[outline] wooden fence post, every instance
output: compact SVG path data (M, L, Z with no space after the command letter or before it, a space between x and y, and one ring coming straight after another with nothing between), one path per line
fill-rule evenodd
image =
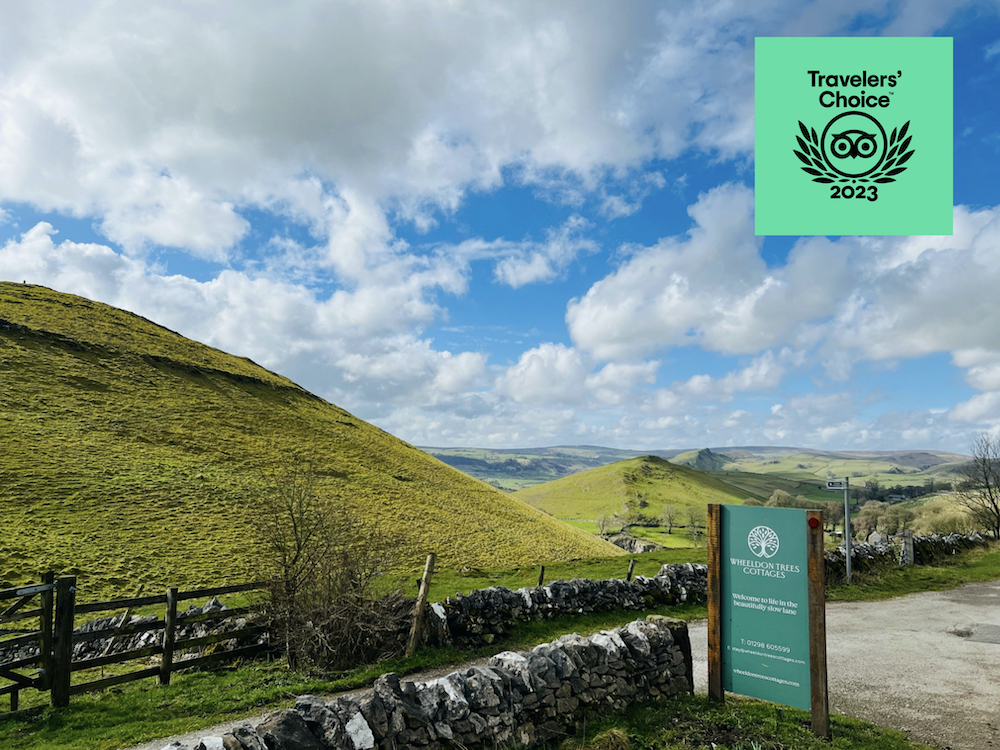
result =
M405 654L408 658L414 654L418 644L423 622L423 617L426 606L430 583L436 560L436 553L430 553L427 558L415 608L414 618Z
M724 701L724 695L721 652L722 634L721 607L721 576L722 510L720 504L708 504L707 509L707 538L708 545L707 568L708 646L708 694L710 699L720 703Z
M538 582L537 586L542 588L545 574L545 567L543 564L540 568L539 573Z
M50 685L52 705L57 708L69 706L70 683L73 646L72 642L75 610L76 576L59 577L56 583L56 600L53 633L52 679Z
M53 659L53 628L54 606L54 591L50 589L40 594L40 605L41 613L40 618L39 659L40 675L37 688L41 691L49 691L52 679ZM54 572L49 571L42 575L42 584L50 585L54 583Z
M635 559L631 559L629 564L627 573L626 582L630 582L632 579L636 562Z
M819 737L829 738L830 734L825 609L825 568L823 520L822 511L806 511L809 522L807 537L808 616L810 659L811 716L812 732Z
M167 591L166 611L164 620L163 649L161 667L158 682L160 686L167 686L170 682L176 631L176 623L178 592L178 587L170 587Z

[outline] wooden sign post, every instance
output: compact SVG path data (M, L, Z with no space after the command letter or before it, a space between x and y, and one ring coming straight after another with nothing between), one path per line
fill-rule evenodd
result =
M812 711L812 732L823 737L829 737L829 718L826 662L825 599L822 512L791 509L732 506L712 504L708 506L708 635L709 697L722 702L726 690Z

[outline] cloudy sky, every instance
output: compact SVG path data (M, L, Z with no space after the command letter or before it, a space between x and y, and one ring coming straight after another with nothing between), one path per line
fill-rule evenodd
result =
M974 433L1000 425L1000 3L951 0L802 2L466 2L59 2L6 0L0 7L0 278L41 284L126 308L203 342L251 358L415 445L517 447L586 443L639 449L767 444L836 449L938 448L965 451ZM954 235L937 237L758 237L754 236L753 38L822 35L953 36L955 55Z

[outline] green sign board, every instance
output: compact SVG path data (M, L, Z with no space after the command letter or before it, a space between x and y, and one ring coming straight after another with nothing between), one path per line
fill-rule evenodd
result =
M849 37L811 38L756 38L755 43L755 232L759 235L951 235L953 231L953 55L951 38Z
M721 509L720 600L722 685L725 690L809 710L811 706L807 517L805 510L722 505Z

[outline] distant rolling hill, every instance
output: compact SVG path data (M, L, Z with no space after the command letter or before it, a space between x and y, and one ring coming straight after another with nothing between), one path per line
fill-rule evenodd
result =
M623 460L652 454L662 458L669 458L679 451L637 451L583 445L579 446L557 446L553 447L508 449L421 447L427 452L453 467L508 491L519 490L583 471Z
M620 511L628 499L635 498L645 503L642 513L657 518L664 505L671 504L679 506L704 506L710 503L739 504L746 498L747 494L729 484L690 468L673 464L656 456L643 456L588 470L516 492L515 497L558 518L595 520L603 515L612 515Z
M135 591L141 586L216 584L243 579L255 551L246 523L265 476L278 468L313 466L320 494L329 502L351 505L364 520L380 522L399 544L396 563L402 570L414 566L431 550L444 566L506 566L620 553L618 549L454 469L251 361L199 344L129 312L37 286L0 282L0 586L19 583L49 569L78 575L87 594Z
M467 448L423 448L428 452L458 469L508 491L520 490L614 462L649 455L696 469L737 487L748 496L767 499L776 488L820 500L828 497L822 488L828 478L851 477L852 484L875 480L886 486L904 485L923 485L931 481L951 482L958 468L969 457L950 452L926 450L872 451L826 451L790 446L747 446L685 450L669 449L649 451L626 450L594 446L558 446L549 448L499 449Z

